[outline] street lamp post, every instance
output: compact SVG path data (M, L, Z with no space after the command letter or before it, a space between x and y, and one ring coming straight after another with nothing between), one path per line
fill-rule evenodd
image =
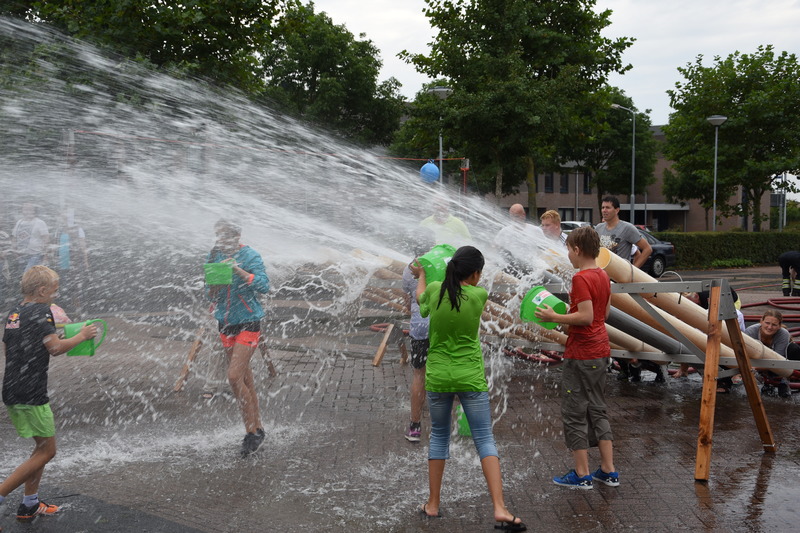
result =
M727 117L720 115L713 115L707 118L707 120L711 125L715 127L714 165L713 180L713 197L712 220L713 227L712 231L716 231L717 222L716 215L717 193L717 170L718 148L718 140L719 128L727 119Z
M448 87L439 86L435 86L426 90L427 93L436 95L439 99L444 100L452 93L452 89ZM443 172L443 142L441 124L441 114L440 116L439 145L439 163L440 179L442 183L444 179Z
M615 109L621 109L630 112L632 116L632 140L631 163L631 181L630 204L630 223L635 225L635 153L636 155L635 146L636 122L636 112L632 109L614 103L610 106Z

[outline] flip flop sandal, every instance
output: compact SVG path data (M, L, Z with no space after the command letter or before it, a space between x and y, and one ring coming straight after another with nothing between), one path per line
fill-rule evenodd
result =
M501 522L493 527L496 529L511 532L518 532L527 531L527 526L521 521L516 523L517 517L512 515L512 519L509 521L498 521Z

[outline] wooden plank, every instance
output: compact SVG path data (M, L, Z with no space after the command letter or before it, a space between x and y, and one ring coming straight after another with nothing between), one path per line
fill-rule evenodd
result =
M195 341L192 343L187 359L177 380L173 389L174 392L180 392L183 388L191 368L192 364L203 345L203 337L206 329L202 326L197 332Z
M738 322L736 318L726 320L727 326L742 378L743 383L762 443L763 448L765 452L775 452L777 448L765 410L750 362L747 356L741 330L739 328Z
M386 352L389 339L392 333L395 325L390 323L387 327L386 331L380 344L376 352L372 362L373 366L379 366Z
M401 337L398 343L398 347L400 351L401 355L400 362L402 364L407 364L409 356L408 352L404 338Z
M277 377L277 372L273 364L270 356L268 347L265 340L265 337L262 335L261 339L258 346L261 353L262 357L265 362L267 366L270 377Z
M719 355L722 336L721 325L719 318L720 286L713 286L710 291L709 308L709 325L707 341L700 414L695 470L695 480L702 481L708 481L709 477L712 445L713 441L713 429L715 410Z

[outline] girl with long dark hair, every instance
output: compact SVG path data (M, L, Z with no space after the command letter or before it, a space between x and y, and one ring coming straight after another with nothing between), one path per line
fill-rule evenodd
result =
M426 388L431 420L431 430L428 467L429 473L429 498L419 511L429 517L440 516L440 495L445 462L449 457L449 445L453 400L457 395L468 421L494 508L494 518L499 524L495 528L510 531L526 531L526 525L506 509L503 497L501 473L498 454L493 434L487 383L479 335L480 319L489 294L485 289L477 286L484 266L484 258L479 250L471 246L464 246L457 250L448 264L444 281L427 283L424 270L416 264L412 265L415 275L419 276L417 292L421 315L430 317L429 339L430 343L426 368Z

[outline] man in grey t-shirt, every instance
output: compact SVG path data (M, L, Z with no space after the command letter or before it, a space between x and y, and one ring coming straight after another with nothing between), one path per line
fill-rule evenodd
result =
M652 253L652 247L633 224L619 219L620 204L617 198L613 196L607 196L602 199L601 210L603 221L594 228L600 236L601 246L606 247L620 257L630 261L631 257L632 246L636 245L639 252L634 259L634 266L641 268Z

